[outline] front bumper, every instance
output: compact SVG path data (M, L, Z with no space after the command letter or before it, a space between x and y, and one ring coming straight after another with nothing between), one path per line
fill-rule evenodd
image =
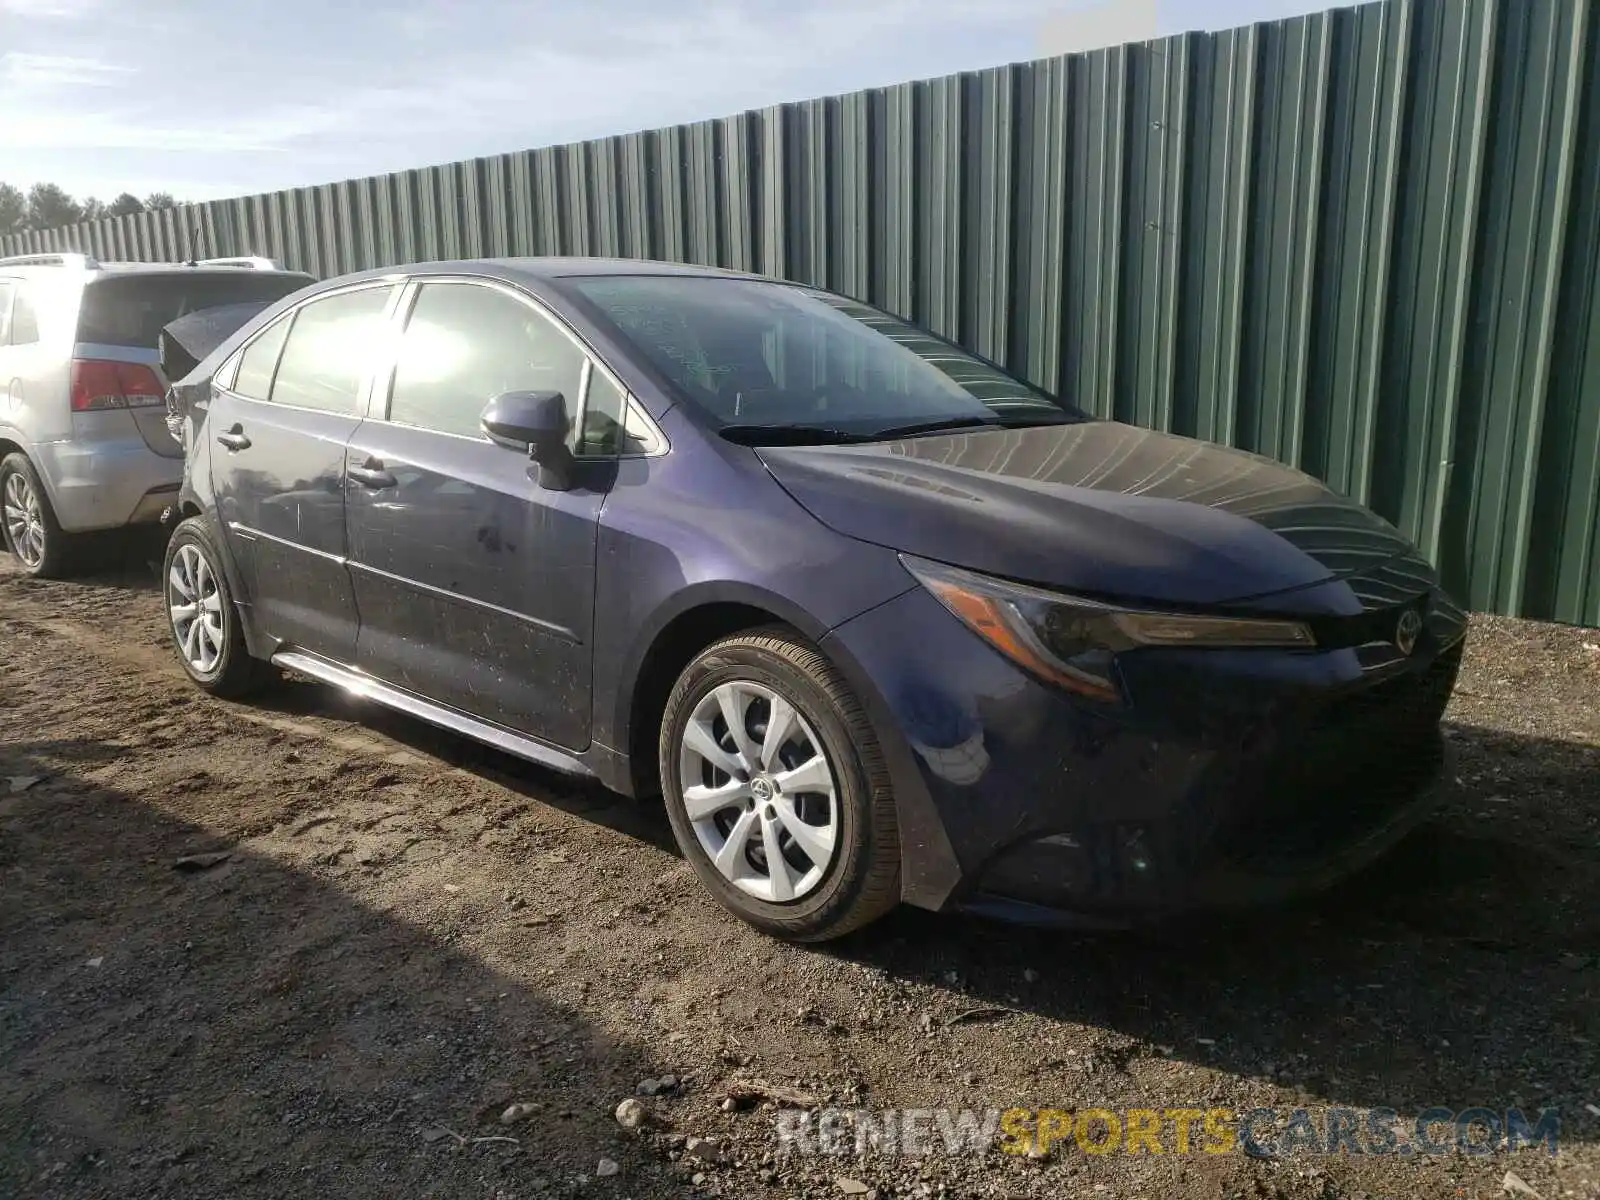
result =
M823 644L865 693L893 775L900 815L905 900L930 909L956 908L1050 924L1120 927L1198 911L1272 903L1324 887L1382 854L1435 807L1453 774L1439 724L1459 667L1463 625L1454 610L1441 605L1412 656L1385 659L1354 647L1320 652L1145 650L1124 666L1129 706L1106 709L1039 683L977 639L920 588L837 629Z
M1079 850L1041 854L1031 848L998 865L980 881L980 888L958 903L962 911L1022 924L1074 928L1123 929L1199 911L1226 912L1290 902L1329 887L1379 859L1432 814L1447 796L1453 779L1453 753L1444 742L1437 771L1419 787L1394 795L1392 804L1364 819L1350 822L1314 853L1266 862L1222 855L1195 876L1182 902L1163 905L1080 905L1084 893L1073 885L1083 877Z

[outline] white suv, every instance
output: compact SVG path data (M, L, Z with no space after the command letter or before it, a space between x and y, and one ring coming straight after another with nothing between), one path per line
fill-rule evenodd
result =
M0 258L0 486L5 544L28 574L57 576L70 568L77 534L156 522L178 494L184 453L166 428L164 402L168 384L159 367L158 343L162 328L178 317L203 309L248 302L272 302L313 282L313 278L262 259L207 260L190 264L102 263L82 254L54 254Z

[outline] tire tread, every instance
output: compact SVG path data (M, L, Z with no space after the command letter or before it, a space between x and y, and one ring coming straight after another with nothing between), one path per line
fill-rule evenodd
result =
M3 495L4 479L11 473L21 474L28 482L39 502L41 516L46 532L46 550L39 567L28 568L12 549L8 532L0 531L6 550L11 550L21 569L34 578L47 579L61 579L70 576L77 567L77 538L62 529L38 472L29 458L21 452L15 452L0 459L0 495Z
M898 905L901 891L898 817L888 770L876 736L863 706L838 669L819 651L787 626L773 625L756 628L722 638L705 648L679 677L663 711L672 715L680 709L693 677L692 667L704 659L735 650L755 650L782 660L806 676L824 693L846 731L868 786L868 811L862 814L870 852L860 881L822 909L798 918L741 916L752 923L790 941L817 942L836 939L870 924ZM667 756L677 752L670 739L674 721L664 718L660 734L660 750L665 784Z
M271 665L251 656L245 641L241 620L226 573L222 567L220 552L208 522L202 516L192 516L177 524L168 542L162 568L162 598L165 606L167 580L177 550L186 539L198 542L209 560L216 577L223 602L226 631L226 661L221 672L209 680L197 678L184 661L174 638L174 652L182 669L194 684L210 694L225 699L241 698L257 691L278 672Z

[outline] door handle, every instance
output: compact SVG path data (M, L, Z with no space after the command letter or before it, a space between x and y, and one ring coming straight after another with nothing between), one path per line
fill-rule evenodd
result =
M375 490L393 487L397 482L395 476L388 472L380 460L370 457L364 465L347 467L348 476L367 488Z
M243 432L241 425L235 424L231 429L217 436L217 441L231 451L240 451L250 447L251 441Z

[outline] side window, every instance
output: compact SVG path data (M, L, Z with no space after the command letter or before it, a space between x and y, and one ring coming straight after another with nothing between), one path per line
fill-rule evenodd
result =
M382 346L386 330L385 314L393 287L366 288L309 302L297 310L282 351L270 395L272 402L310 409L355 415L358 411L362 383Z
M621 453L622 427L627 397L602 371L592 370L584 413L584 424L574 452L581 456L608 457Z
M24 345L37 343L40 337L36 311L24 284L16 287L11 316L10 340L12 345Z
M10 328L11 324L11 314L14 286L12 282L7 280L0 280L0 347L11 344Z
M586 457L604 457L645 454L657 450L657 438L630 398L603 372L597 369L591 372L588 396L584 414L584 429L574 453Z
M229 387L241 395L252 399L265 400L270 396L272 383L291 323L290 319L286 318L278 321L260 334L235 357L236 372ZM226 369L218 375L225 375Z
M624 438L621 452L626 455L641 454L659 454L667 448L666 442L643 413L636 400L629 398L624 423Z
M542 313L498 289L477 284L448 282L422 285L399 346L388 415L391 422L464 436L481 437L480 416L490 400L507 391L559 391L566 397L569 415L576 413L585 357L583 351Z

